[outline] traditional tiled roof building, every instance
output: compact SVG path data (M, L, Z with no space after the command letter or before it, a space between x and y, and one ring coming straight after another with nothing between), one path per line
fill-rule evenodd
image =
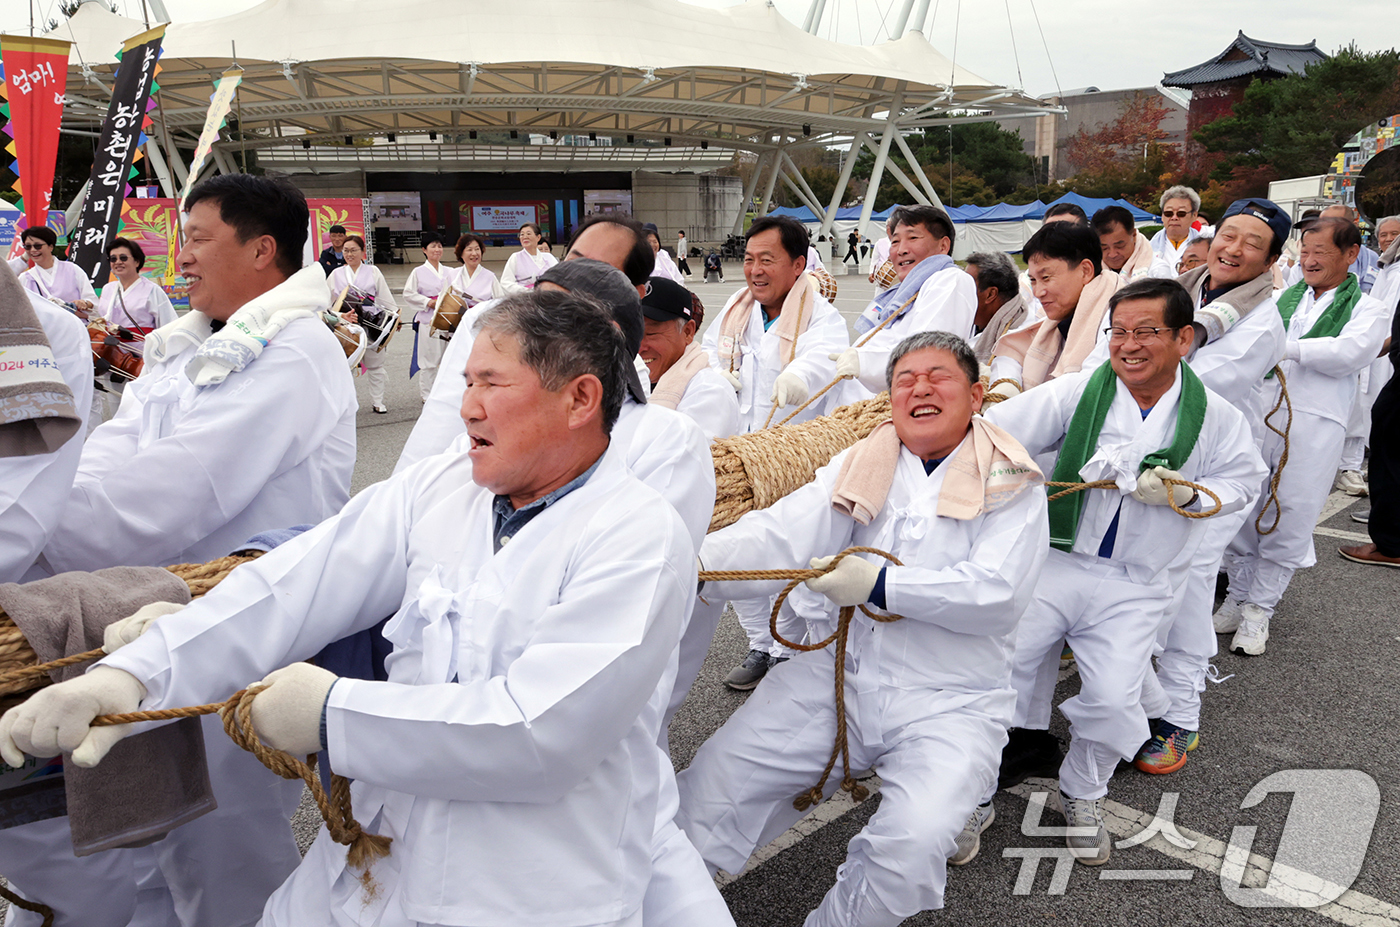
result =
M1249 38L1241 30L1230 45L1212 59L1189 68L1165 74L1161 83L1166 86L1188 89L1192 96L1187 118L1187 135L1190 139L1200 127L1232 113L1234 104L1243 98L1245 90L1254 79L1271 79L1303 71L1308 64L1327 59L1327 55L1318 48L1315 41L1302 45L1274 43ZM1199 164L1205 154L1198 143L1190 141L1187 150L1188 163L1207 169L1210 164Z

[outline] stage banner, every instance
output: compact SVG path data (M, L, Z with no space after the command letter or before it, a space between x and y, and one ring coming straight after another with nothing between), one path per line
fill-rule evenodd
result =
M234 66L225 71L215 84L206 118L193 158L186 182L178 197L182 212L185 199L188 195L225 123L244 72L241 67Z
M108 279L105 250L107 243L118 234L130 179L136 175L134 161L147 137L145 131L150 122L148 111L154 104L151 95L154 89L165 26L162 25L127 40L118 56L120 63L115 76L109 110L101 130L88 192L70 240L68 259L78 265L97 286Z
M8 120L0 140L14 160L10 168L18 177L13 189L20 194L26 225L43 225L48 214L53 185L70 45L68 41L3 34L0 38L0 59L3 63L3 102L0 111ZM8 239L0 243L14 254L19 243Z

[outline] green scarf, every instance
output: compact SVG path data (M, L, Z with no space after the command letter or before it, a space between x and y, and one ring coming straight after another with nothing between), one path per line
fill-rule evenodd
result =
M1336 337L1351 319L1352 311L1363 294L1355 274L1348 274L1347 278L1337 289L1333 301L1301 338ZM1301 281L1283 292L1276 301L1286 332L1297 308L1309 288L1305 281Z
M1116 394L1117 378L1109 362L1105 362L1090 377L1073 415L1053 471L1053 482L1081 482L1080 470L1093 454L1103 425ZM1199 378L1184 361L1179 367L1182 384L1175 432L1171 445L1143 458L1141 469L1157 466L1179 471L1194 449L1203 424L1207 401L1205 389ZM1072 550L1083 511L1085 494L1077 491L1048 504L1051 547L1067 552Z

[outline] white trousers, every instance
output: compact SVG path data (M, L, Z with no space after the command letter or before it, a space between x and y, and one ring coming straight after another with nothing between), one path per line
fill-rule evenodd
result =
M419 369L417 376L421 398L425 403L429 398L447 342L431 335L431 323L419 323L417 335L417 361Z
M1081 753L1103 754L1100 746L1130 761L1151 734L1141 704L1141 693L1156 637L1171 599L1171 589L1164 575L1149 585L1134 582L1120 563L1051 549L1031 602L1018 625L1012 674L1017 700L1012 726L1044 728L1048 713L1045 680L1050 656L1058 657L1063 641L1073 649L1081 678L1080 692L1059 706L1071 723L1071 755L1061 769L1061 788L1075 798L1094 799L1107 793L1108 774L1080 782L1073 774L1103 764L1082 762Z
M386 352L366 351L362 358L361 363L367 383L372 405L384 405L385 393L387 382L387 372L385 368Z
M10 882L10 889L23 898L50 906L55 912L54 927L126 927L136 909L136 881L130 850L111 850L80 858L74 856L67 816L0 830L0 871ZM41 916L11 906L4 922L7 927L40 927Z
M167 885L178 923L191 927L242 927L256 923L269 896L285 881L302 860L289 822L298 807L303 788L302 782L282 779L269 771L251 754L236 746L225 734L217 715L202 718L211 781L219 808L179 828L150 848L158 871L152 873L138 863L137 874L144 884ZM131 927L164 927L169 922L152 909L149 920L133 919ZM137 915L149 909L143 904Z
M1316 521L1331 491L1342 452L1345 430L1342 424L1304 412L1295 412L1291 431L1290 454L1278 487L1279 518L1276 530L1264 536L1255 528L1255 517L1268 498L1268 479L1264 482L1259 501L1229 547L1230 599L1252 603L1271 614L1296 571L1316 564L1313 534ZM1284 442L1271 431L1265 433L1263 455L1271 474L1277 469ZM1272 523L1275 511L1272 507L1263 520L1266 528Z
M1212 620L1216 582L1225 550L1253 511L1245 510L1204 520L1200 542L1193 552L1186 570L1186 581L1173 603L1173 608L1158 635L1156 673L1149 673L1145 681L1143 707L1149 719L1159 717L1176 726L1189 730L1199 730L1200 696L1204 690L1211 660L1219 650Z
M257 927L445 927L409 919L402 909L402 881L396 877L397 864L393 854L374 863L369 875L392 881L393 887L385 893L373 896L367 902L358 875L346 866L346 848L335 843L323 825L302 863L267 903ZM639 906L632 914L618 921L587 927L643 927L643 907ZM365 827L372 832L380 832L381 816L377 814ZM459 873L460 878L479 878L477 873Z
M774 657L789 657L795 652L775 641L771 633L770 618L775 597L767 597L735 601L731 603L748 638L750 649L767 653ZM806 631L806 621L785 607L778 617L778 631L788 641L801 642Z
M918 912L942 907L948 856L954 851L955 839L987 787L994 786L1011 706L1011 693L1004 690L968 694L883 687L864 692L856 673L847 673L848 738L852 770L876 766L883 781L881 807L851 843L834 885L805 924L892 927ZM832 749L835 733L832 653L828 650L800 654L770 670L764 682L699 751L689 768L677 776L682 808L676 819L712 870L741 871L754 849L775 839L805 815L791 804L798 793L814 785ZM840 786L840 763L826 785L828 796Z

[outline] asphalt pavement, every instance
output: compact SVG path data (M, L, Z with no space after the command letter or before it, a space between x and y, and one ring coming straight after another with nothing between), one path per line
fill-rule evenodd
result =
M1209 684L1203 699L1201 743L1181 772L1152 777L1122 765L1109 790L1115 838L1131 838L1163 808L1189 848L1176 846L1160 834L1136 846L1118 848L1102 871L1065 863L1067 881L1053 876L1061 837L1027 835L1022 831L1062 823L1052 810L1039 821L1024 821L1032 794L1049 784L1033 782L996 796L997 820L984 835L980 855L964 868L950 868L945 909L910 917L906 925L1064 923L1132 927L1154 922L1233 925L1400 925L1400 884L1393 861L1400 847L1400 773L1391 755L1394 721L1400 714L1395 665L1400 655L1400 571L1352 564L1338 557L1336 547L1358 542L1365 530L1348 516L1365 503L1335 492L1315 537L1319 564L1296 575L1274 618L1266 655L1250 658L1222 652L1215 661L1222 682ZM858 806L833 798L750 862L746 872L719 880L739 927L799 925L832 883L848 842L879 806L878 781L874 796ZM670 731L673 761L684 769L700 745L747 697L724 687L721 679L748 649L733 613L726 613L702 672ZM388 474L420 408L416 390L404 378L411 338L405 330L390 347L389 415L370 414L362 383L356 491ZM863 274L839 275L838 309L852 321L874 291ZM692 285L707 307L707 324L743 279L739 264L726 266L726 284ZM1252 788L1274 775L1274 790L1248 808L1241 807ZM1057 689L1057 703L1077 692L1078 677L1070 668ZM1380 791L1373 831L1365 833L1370 810L1367 780ZM1035 850L1045 854L1032 881L1021 870ZM1066 720L1056 711L1051 730L1067 745ZM1346 870L1352 857L1362 861L1354 880ZM388 270L391 282L404 279L408 268ZM1318 806L1318 790L1340 803ZM1319 907L1295 907L1298 902L1331 901ZM1252 844L1236 828L1254 828ZM1231 861L1244 858L1242 876Z

